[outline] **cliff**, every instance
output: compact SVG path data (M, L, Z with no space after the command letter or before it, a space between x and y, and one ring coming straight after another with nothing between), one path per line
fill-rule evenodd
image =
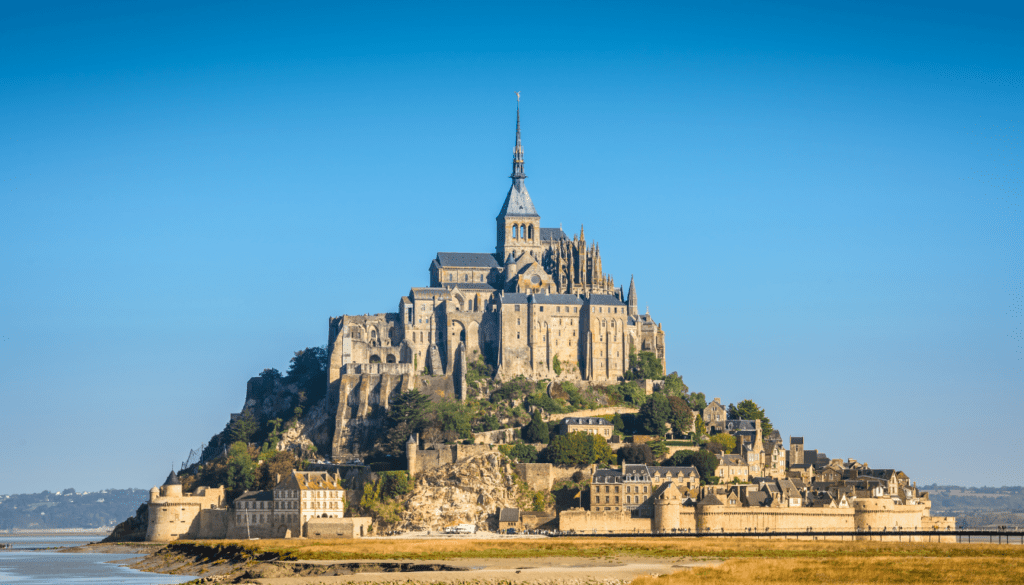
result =
M413 491L408 497L399 528L405 530L441 530L446 527L464 523L477 524L478 528L492 531L497 529L497 510L502 507L518 507L517 499L521 496L514 470L508 460L496 452L470 457L421 474L416 477Z

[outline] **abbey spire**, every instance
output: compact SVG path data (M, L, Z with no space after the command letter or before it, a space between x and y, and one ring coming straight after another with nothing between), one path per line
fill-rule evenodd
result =
M520 112L517 104L515 147L513 151L512 184L497 219L497 236L496 255L499 260L507 258L510 252L517 258L527 254L539 262L541 258L540 225L540 217L535 208L525 185L524 155L522 146Z
M638 316L638 303L634 280L632 274L627 298L627 306L628 314L634 317Z

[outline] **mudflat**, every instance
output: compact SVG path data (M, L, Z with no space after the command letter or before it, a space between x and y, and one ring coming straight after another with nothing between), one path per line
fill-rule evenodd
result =
M198 576L197 582L244 583L279 585L354 583L430 583L487 585L505 583L576 585L595 583L646 585L767 583L776 584L819 583L951 583L1024 583L1024 549L1021 545L808 541L700 538L498 538L370 538L351 540L286 540L177 542L160 548L134 565L145 570Z

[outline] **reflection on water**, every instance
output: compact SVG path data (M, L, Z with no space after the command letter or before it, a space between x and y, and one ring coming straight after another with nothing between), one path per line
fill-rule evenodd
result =
M68 535L12 535L0 534L0 542L14 545L12 550L0 550L0 584L104 585L108 584L149 585L176 584L191 580L193 577L140 572L108 561L126 561L143 555L84 553L66 553L55 550L39 550L44 548L77 546L100 540L103 536L78 534Z

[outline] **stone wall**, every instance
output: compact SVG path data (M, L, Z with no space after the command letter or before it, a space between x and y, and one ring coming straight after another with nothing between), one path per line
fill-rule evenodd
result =
M536 491L550 491L553 485L554 480L553 465L549 463L520 463L516 465L516 473L530 488Z
M570 413L562 414L550 414L546 413L542 415L543 420L547 422L552 421L560 421L566 417L598 417L606 415L623 414L634 414L638 413L639 408L620 407L608 407L595 409L575 411Z
M474 443L479 444L506 444L513 443L516 429L514 428L508 428L474 433Z
M306 524L304 536L308 538L356 538L370 535L372 525L372 519L368 517L349 517L345 518L311 518Z
M696 529L701 532L756 532L787 531L792 532L807 531L809 527L814 531L853 531L855 527L854 517L855 511L849 508L754 508L719 506L704 506L696 512Z
M231 510L224 508L206 509L201 510L199 518L199 532L197 538L204 539L216 539L223 538L227 535L229 523L232 515Z
M651 533L651 518L632 518L629 512L617 512L591 511L580 508L574 508L569 510L562 511L559 515L559 530L590 534L617 533Z

